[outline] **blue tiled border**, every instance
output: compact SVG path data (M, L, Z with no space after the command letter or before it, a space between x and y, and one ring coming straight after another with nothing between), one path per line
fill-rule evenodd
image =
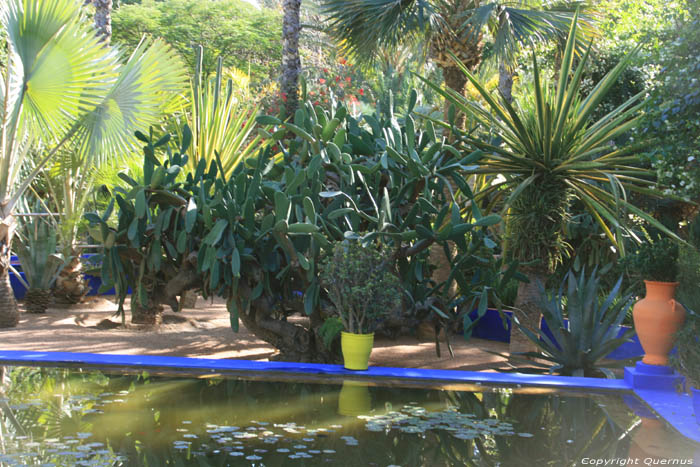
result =
M417 380L431 382L532 386L562 389L633 392L686 437L700 444L700 426L694 420L691 397L669 391L634 388L623 379L609 379L544 375L532 375L513 373L490 373L469 371L373 367L361 372L346 370L341 365L218 359L204 359L183 357L53 352L0 350L0 362L7 364L27 364L40 365L77 364L99 366L154 368L178 370L219 371L297 375L359 376L368 378Z

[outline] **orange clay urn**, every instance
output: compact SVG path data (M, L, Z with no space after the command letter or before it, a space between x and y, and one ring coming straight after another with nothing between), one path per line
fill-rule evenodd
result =
M645 353L642 363L653 365L668 365L668 356L673 347L675 340L675 335L681 327L685 320L685 308L673 298L678 282L661 282L645 280L646 296L635 304L633 310L633 316L634 326Z

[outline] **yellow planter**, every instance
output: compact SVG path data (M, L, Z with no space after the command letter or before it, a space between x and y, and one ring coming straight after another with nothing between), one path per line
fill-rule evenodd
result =
M344 367L349 370L367 370L370 356L373 347L374 333L366 334L358 334L348 333L343 331L341 334L341 348L344 360Z
M338 411L339 415L352 416L364 415L371 410L371 397L367 382L349 381L345 380L339 394L338 405Z

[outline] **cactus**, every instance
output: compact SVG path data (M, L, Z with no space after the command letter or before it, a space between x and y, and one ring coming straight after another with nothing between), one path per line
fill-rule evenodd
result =
M104 215L86 214L104 244L103 279L106 288L115 285L122 306L129 286L134 290L132 300L178 309L178 297L187 289L198 289L204 297L217 296L226 299L233 329L237 331L239 318L247 329L280 350L280 358L298 361L334 361L338 358L324 345L318 331L328 314L329 301L319 279L320 260L331 254L335 243L347 239L380 243L392 251L393 265L407 293L403 312L410 314L420 302L439 312L464 301L483 299L494 284L466 277L463 266L468 258L477 261L476 253L495 248L485 229L501 220L497 215L481 216L478 209L459 209L469 204L473 195L462 173L474 168L481 153L463 155L440 139L430 123L420 130L408 114L400 125L395 117L380 121L370 116L355 120L343 106L327 111L307 103L298 110L292 122L284 123L272 117L260 117L260 123L273 127L260 133L283 149L281 155L272 155L271 144L256 157L238 165L228 179L217 159L208 166L201 160L194 172L183 176L181 168L186 163L187 131L179 148L174 149L167 136L158 140L139 134L144 143L144 184L128 179L131 190L117 190L118 224L115 229L108 224L112 205ZM458 282L463 295L446 300L437 298L448 286L429 281L428 249L432 244L444 245L453 241L461 255L451 258L454 266L450 279ZM285 318L297 311L311 318L308 326L292 323ZM155 154L163 149L167 157L161 162ZM444 187L452 184L460 189L457 193ZM296 136L290 141L281 139L290 133Z

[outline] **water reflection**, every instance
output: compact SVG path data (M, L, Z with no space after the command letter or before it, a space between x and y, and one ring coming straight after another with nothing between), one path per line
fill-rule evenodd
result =
M220 378L171 378L148 375L114 375L91 371L19 367L10 369L0 395L0 465L29 465L51 463L58 465L258 465L273 466L334 464L338 465L465 466L580 466L584 458L616 459L631 456L650 457L687 456L692 459L696 448L660 423L641 421L619 396L535 391L530 394L508 389L487 390L480 392L379 386L357 381L346 381L341 384L279 383Z
M344 380L338 396L338 414L348 416L359 416L368 414L371 411L372 405L371 395L369 389L369 384L361 381Z

